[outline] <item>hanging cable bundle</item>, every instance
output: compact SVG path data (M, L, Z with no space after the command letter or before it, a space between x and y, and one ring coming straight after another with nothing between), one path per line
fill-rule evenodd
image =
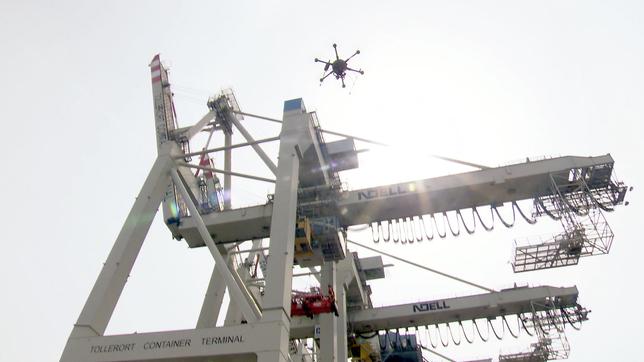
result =
M521 315L517 315L517 317L520 321L522 326L523 326L523 330L525 330L528 335L532 337L536 331L534 328L532 333L531 333L527 327L525 321L528 319L522 315L524 314L519 314ZM534 327L534 325L532 326Z
M562 308L560 309L562 314L570 326L574 328L576 330L580 330L581 328L582 320L583 319L579 318L578 323L580 325L576 326L575 326L571 320L570 316L566 310L564 309L566 308Z
M407 244L408 241L407 236L407 231L405 225L405 220L403 219L397 219L398 227L400 235L399 237L400 237L401 244Z
M456 211L457 217L457 223L460 216L460 218L461 222L468 234L472 234L475 232L476 226L476 220L474 217L474 211L472 211L473 225L471 229L469 228L464 220L463 216L460 209ZM474 210L474 209L475 208L471 209Z
M506 222L502 217L500 214L496 205L495 205L492 207L496 214L499 219L503 224L505 226L508 228L512 228L514 225L516 221L516 215L514 207L512 207L512 222L510 223Z
M460 345L460 344L462 341L460 338L457 343L452 332L451 325L448 323L446 323L448 331L453 343L457 346Z
M475 208L474 206L473 211L477 216L480 223L486 231L492 231L494 228L494 214L492 208L490 208L491 217L492 221L491 220L492 225L489 227L484 223L476 207Z
M502 321L510 334L515 338L518 338L520 333L520 326L517 327L519 327L516 334L513 332L509 325L505 315L503 316L502 317Z
M433 339L431 337L431 332L428 324L427 326L425 326L426 333L431 346L435 349L438 347L438 343L434 343Z
M529 219L518 205L516 201L513 201L512 204L513 210L515 209L519 211L519 213L526 222L531 225L536 224L537 220L537 218L536 217L530 218Z
M419 237L416 232L416 220L414 220L414 217L408 218L406 219L409 219L409 226L411 238L410 244L411 243L415 242L413 241L417 241L419 242L423 241L423 236L422 232Z
M491 319L487 319L487 322L488 324L491 328L495 336L498 340L502 340L504 336L505 332L505 327L502 322L502 332L501 336L499 336L494 327L491 321Z
M391 234L394 235L394 236L392 236L394 243L398 243L400 240L400 229L397 220L394 220L394 223L391 223L390 221L389 226L390 224L392 228L390 229L392 230ZM397 229L397 238L395 235L393 231Z
M377 226L375 232L374 231L373 223L370 224L370 227L373 241L375 242L373 243L379 243L381 238L380 235L381 235L380 231L381 227L381 222L377 222Z
M536 335L537 324L543 334L548 335L553 327L563 334L564 320L574 328L579 330L587 312L583 309L572 312L564 308L539 312L544 314L532 314L533 328L531 332L526 322L530 318L522 314L515 314L517 328L516 333L511 326L507 315L501 315L501 333L498 332L491 318L484 318L487 326L487 332L484 338L476 319L471 319L472 331L470 335L466 332L462 320L458 320L457 333L451 326L451 322L445 322L446 332L441 331L440 323L433 324L433 329L430 325L412 326L413 334L416 338L416 343L422 348L425 343L422 339L422 332L419 327L424 327L428 345L435 349L439 346L438 339L443 347L448 347L451 343L456 346L460 345L464 339L470 344L474 344L477 333L482 342L488 342L492 333L498 340L502 340L505 336L506 329L511 336L516 339L520 338L522 329L531 337ZM384 335L374 332L370 334L355 334L362 338L369 339L377 336L381 351L397 349L404 350L411 350L413 342L410 332L410 327L406 327L404 337L398 329L384 331ZM544 326L543 320L547 321Z
M385 239L384 234L384 227L383 230L383 239L385 242L389 242L391 238L391 231L390 226L391 222L389 219L387 222L387 236ZM378 225L380 229L381 226L381 223L379 221Z
M447 347L449 344L449 340L448 338L445 342L443 339L442 334L440 330L440 328L438 324L436 324L435 327L437 330L441 343L444 347Z
M516 211L529 224L536 224L537 218L528 216L515 201L510 203L512 211L512 221L506 221L501 215L496 205L490 206L491 223L486 223L481 216L477 207L472 207L472 222L468 225L460 209L456 210L455 222L450 219L446 212L441 212L442 218L442 227L438 227L438 222L435 214L429 214L431 219L428 223L425 219L426 215L410 216L388 220L386 226L387 232L384 231L385 227L382 221L377 221L375 226L370 224L373 240L376 244L382 240L386 242L391 240L395 243L408 244L425 240L432 241L435 235L442 239L446 238L449 232L452 236L457 237L461 234L461 225L469 235L474 234L478 222L486 231L490 231L494 230L495 215L505 227L512 228L516 223ZM555 215L551 214L540 200L541 206L535 200L535 207L543 209L549 215L555 219ZM539 210L535 213L539 215Z
M462 334L469 344L472 344L474 341L475 336L474 335L474 326L473 329L472 334L472 338L470 339L464 329L464 327L462 321L459 320L458 322L461 328Z
M431 214L431 218L432 218L435 229L440 238L444 238L447 236L447 232L444 218L443 221L443 233L441 233L438 227L434 214Z
M420 223L424 236L428 241L432 241L434 237L434 229L431 225L431 221L430 224L431 234L430 236L427 232L427 228L423 215L420 215L419 218L420 219Z
M541 210L542 211L546 214L552 219L556 221L557 221L561 220L562 216L561 214L557 215L553 214L551 210L544 205L543 200L542 198L536 198L535 200L537 211Z
M588 215L589 209L590 208L581 208L576 205L572 205L569 200L568 197L564 196L559 193L558 192L559 197L567 207L579 216L584 216Z
M483 338L478 325L476 321L476 319L472 320L472 321L479 336L483 342L487 342L488 341L490 336L489 331L489 323L487 326L488 329L486 338Z
M458 229L457 227L456 233L453 229L448 216L447 216L446 212L443 212L443 217L446 221L450 231L454 237L456 237L460 235L460 223L458 223L458 216L456 222Z

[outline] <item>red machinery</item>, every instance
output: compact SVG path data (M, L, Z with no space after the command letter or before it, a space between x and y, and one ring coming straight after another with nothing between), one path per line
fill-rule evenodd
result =
M332 287L328 286L328 296L322 294L320 288L311 288L311 292L294 292L292 296L291 307L291 316L306 316L310 318L321 313L329 313L333 312L337 317L338 315L337 307L335 301L335 295Z

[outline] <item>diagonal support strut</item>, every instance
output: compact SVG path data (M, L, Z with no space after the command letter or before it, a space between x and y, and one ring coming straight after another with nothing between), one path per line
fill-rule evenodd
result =
M171 176L178 190L184 199L197 228L204 242L208 247L215 260L215 267L223 277L225 283L230 293L233 300L237 302L242 313L248 322L257 322L261 317L261 312L254 300L239 277L229 269L224 258L219 251L206 227L204 222L197 208L190 198L187 189L176 168L172 168L170 171Z

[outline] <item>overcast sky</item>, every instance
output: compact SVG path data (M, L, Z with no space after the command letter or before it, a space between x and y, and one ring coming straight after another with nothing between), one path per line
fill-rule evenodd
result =
M169 69L181 126L194 123L206 112L205 99L224 87L233 87L243 111L280 118L284 99L303 97L308 110L316 110L323 128L396 144L386 150L360 143L373 151L361 155L361 169L341 176L353 188L472 170L431 159L428 155L438 154L493 166L540 155L598 155L612 153L618 177L636 189L626 197L632 204L605 216L616 235L611 254L584 259L575 267L515 275L509 263L514 238L560 232L560 225L545 220L534 227L521 222L512 230L478 231L473 235L411 245L377 245L384 250L496 289L518 284L579 286L581 303L593 312L581 331L568 330L572 361L634 360L642 354L641 269L642 162L644 78L644 8L640 1L515 1L321 2L37 1L0 1L0 101L3 130L0 156L4 169L0 185L5 191L0 217L3 231L0 259L0 336L2 361L56 361L116 236L156 156L149 63L158 52ZM159 217L151 229L107 332L125 333L194 327L213 263L207 249L189 250L184 242L173 241ZM386 279L372 282L375 306L478 293L475 289L393 262ZM365 70L365 75L348 79L346 90L330 78L320 87L322 68L313 58L330 58L334 41L343 56L362 51L350 64ZM527 350L530 341L507 338L501 343L482 343L440 350L458 360L498 356L499 352ZM233 206L261 203L272 190L269 184L234 179ZM265 176L270 173L248 150L234 153L234 170ZM244 121L258 139L279 133L277 126L251 119ZM372 245L369 233L352 233L352 238ZM275 144L265 146L268 153L276 150ZM355 248L363 257L372 254Z

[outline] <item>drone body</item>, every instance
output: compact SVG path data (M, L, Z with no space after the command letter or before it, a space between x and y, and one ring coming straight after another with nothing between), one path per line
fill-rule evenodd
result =
M348 65L349 60L361 52L358 50L346 60L340 59L337 50L337 44L333 44L334 52L335 50L336 60L332 62L330 61L325 61L315 58L315 62L320 62L325 64L324 71L328 73L323 76L320 80L321 84L329 75L333 74L336 79L340 79L342 83L342 88L346 87L344 81L347 71L351 71L359 73L364 75L364 71L350 68ZM331 69L329 72L329 67Z

